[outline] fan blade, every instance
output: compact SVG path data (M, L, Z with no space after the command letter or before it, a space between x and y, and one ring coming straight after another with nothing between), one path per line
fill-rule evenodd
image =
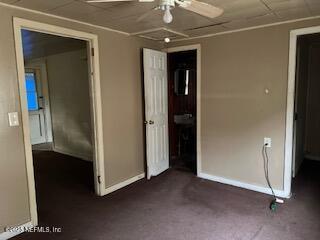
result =
M159 10L160 8L161 7L157 6L153 8L140 16L136 21L139 22L151 15L155 10Z
M219 8L206 3L194 0L186 1L182 2L181 4L179 0L177 1L179 5L179 6L189 11L191 11L203 16L211 18L214 18L219 16L223 13L223 9L221 9Z

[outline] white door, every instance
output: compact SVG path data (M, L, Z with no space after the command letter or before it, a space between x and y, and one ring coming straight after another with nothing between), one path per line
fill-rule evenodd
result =
M147 166L147 177L148 179L161 173L169 168L169 149L168 126L168 113L167 80L167 54L163 52L147 49L143 49L144 80L145 102L145 113L146 135Z
M44 99L42 95L40 76L40 74L35 70L30 69L26 69L25 77L27 96L28 109L29 113L29 118L31 143L32 145L36 144L45 143L46 141L46 131L44 111Z

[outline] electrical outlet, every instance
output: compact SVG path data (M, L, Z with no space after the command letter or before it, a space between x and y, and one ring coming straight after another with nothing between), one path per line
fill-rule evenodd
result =
M271 146L271 142L272 144L271 138L267 137L265 137L264 140L264 144L265 146L270 148Z

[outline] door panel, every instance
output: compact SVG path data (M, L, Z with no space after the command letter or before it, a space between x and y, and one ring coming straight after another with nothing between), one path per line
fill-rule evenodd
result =
M43 110L41 108L41 110L29 112L29 118L30 130L31 140L31 144L38 144L46 142L45 130L45 126Z
M26 73L25 75L27 95L28 107L29 114L30 136L32 145L36 144L45 143L47 138L46 132L45 117L44 110L45 104L43 103L44 99L42 95L42 88L40 76L40 72L35 69L26 69Z
M149 180L151 176L155 176L169 168L168 125L168 107L167 84L167 57L166 53L148 49L143 49L144 69L144 77L145 99L146 138L147 158L147 175Z

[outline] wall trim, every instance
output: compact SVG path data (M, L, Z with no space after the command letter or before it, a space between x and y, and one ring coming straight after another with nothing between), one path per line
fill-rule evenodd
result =
M272 195L271 189L261 186L251 184L242 182L241 181L233 180L217 176L216 176L201 172L199 175L199 177L204 179L209 180L216 182L233 186L243 188L245 189L254 191L267 194L270 195ZM279 197L286 198L290 198L290 195L288 195L282 190L274 190L276 196Z
M16 227L19 231L13 232L6 232L0 233L0 240L6 240L14 237L25 232L26 229L31 228L33 227L32 222L27 222L27 223L20 225Z
M130 36L130 34L129 33L118 30L113 29L111 28L105 27L98 25L93 24L70 18L60 16L48 13L46 13L36 10L26 8L10 4L5 4L7 3L0 2L0 6L6 7L29 12L55 18L72 22L88 26L96 28L113 32L128 36Z
M174 39L170 41L172 42L178 42L192 40L196 39L207 38L215 36L223 35L228 34L239 32L246 31L263 28L280 25L287 24L304 21L316 19L320 19L320 15L318 15L316 16L308 17L284 21L273 23L255 26L244 28L237 29L233 30L226 31L215 33L203 35L192 37L185 38L181 39Z
M145 178L145 173L143 173L128 179L122 182L116 184L110 187L107 187L104 191L104 195L105 195L120 189L133 183L141 179Z
M87 155L85 154L72 152L66 149L61 148L57 147L53 144L53 152L54 152L66 155L73 157L78 158L82 160L92 162L93 160L93 156L91 155Z
M196 125L197 131L197 175L198 177L202 170L202 164L201 155L202 157L201 150L201 45L199 44L192 44L194 45L190 45L175 47L163 49L163 51L167 52L168 53L185 51L192 50L196 50L197 52L197 107L197 112L196 118L197 127Z
M285 150L284 181L284 189L285 195L291 195L291 187L293 172L292 166L294 161L293 156L293 151L295 151L294 146L294 115L295 95L296 73L296 60L297 42L297 38L302 35L311 34L320 32L320 26L311 27L296 29L290 31L289 48L288 78L287 89L286 119L285 142Z

